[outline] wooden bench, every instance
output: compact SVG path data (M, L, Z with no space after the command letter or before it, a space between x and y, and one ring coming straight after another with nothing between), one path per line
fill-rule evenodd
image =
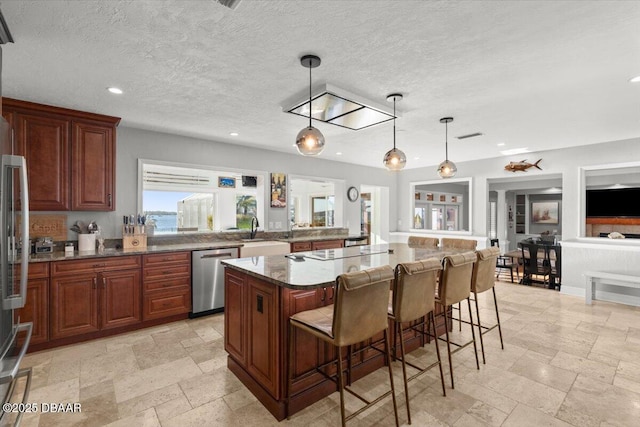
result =
M618 286L622 286L632 288L640 288L640 271L636 272L621 273L598 271L584 271L584 275L586 279L586 288L585 292L586 300L586 304L592 304L592 300L595 299L595 295L596 285L602 283Z

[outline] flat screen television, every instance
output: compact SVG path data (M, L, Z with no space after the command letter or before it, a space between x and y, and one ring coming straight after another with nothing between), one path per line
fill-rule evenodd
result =
M595 189L586 191L586 217L640 217L640 188L625 188L623 189Z

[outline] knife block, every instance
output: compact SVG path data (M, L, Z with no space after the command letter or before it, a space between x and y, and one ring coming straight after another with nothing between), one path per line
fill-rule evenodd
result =
M126 225L123 229L123 249L146 249L147 245L147 235L144 233L140 233L139 227L136 227L136 232L132 233L127 233Z

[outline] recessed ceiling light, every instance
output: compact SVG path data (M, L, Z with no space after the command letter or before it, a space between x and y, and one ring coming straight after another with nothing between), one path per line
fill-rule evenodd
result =
M640 75L636 76L630 79L629 81L633 83L637 83L640 82Z
M117 94L122 94L123 92L122 90L116 87L108 87L107 89L110 93Z
M505 143L498 143L497 146L505 146Z
M230 136L234 136L234 137L239 135L239 133L237 132L232 132L231 131Z
M414 157L414 160L418 160L421 158L419 157Z
M527 149L529 148L524 147L526 148L519 148L508 150L500 151L501 154L506 156L519 154L528 153L531 151Z
M341 155L344 153L340 152L336 152L336 155L340 156Z

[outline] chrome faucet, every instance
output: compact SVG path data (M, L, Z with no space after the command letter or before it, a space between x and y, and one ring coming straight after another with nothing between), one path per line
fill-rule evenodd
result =
M259 227L259 223L257 217L253 216L251 220L251 224L250 239L254 239L258 228Z

